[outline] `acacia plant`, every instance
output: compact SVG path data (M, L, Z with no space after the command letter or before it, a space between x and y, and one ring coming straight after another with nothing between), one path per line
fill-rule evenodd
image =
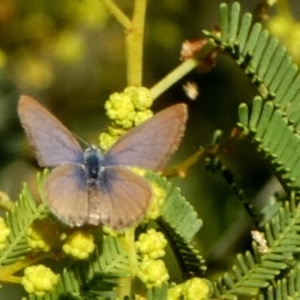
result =
M150 106L160 95L192 70L210 70L216 62L215 57L221 53L230 56L243 71L256 90L256 95L237 107L237 122L229 137L221 136L218 131L214 134L212 145L204 146L179 164L159 174L142 170L137 171L150 182L153 193L151 204L143 220L135 226L119 231L104 227L93 227L71 228L58 221L48 210L44 182L49 170L37 174L39 200L34 199L26 183L17 202L13 203L3 196L1 200L1 207L6 210L5 218L1 218L0 261L0 279L3 285L10 283L23 285L28 295L22 299L209 299L296 299L300 297L300 267L299 263L300 241L298 235L300 220L299 200L300 178L300 95L300 78L297 67L287 53L286 48L270 35L260 22L254 22L252 13L242 13L240 4L236 2L231 5L221 4L219 27L213 30L203 30L205 38L184 44L182 63L151 88L144 87L142 81L143 38L147 0L135 0L133 16L129 18L110 0L101 0L108 10L122 26L125 33L127 70L127 86L122 93L113 93L105 105L111 123L107 131L100 135L100 147L104 150L108 149L120 135L151 116ZM184 175L201 158L206 158L209 171L222 175L237 194L256 225L251 249L237 255L235 264L224 274L218 274L218 279L211 279L205 276L206 262L192 243L196 233L201 237L201 212L197 212L181 193L180 189L169 182L168 177ZM241 140L251 143L255 149L269 164L285 192L284 198L274 197L265 200L264 206L258 211L243 196L242 190L236 185L229 170L221 163L220 155ZM172 277L165 263L171 253L175 257L181 281L172 282ZM167 244L170 251L165 251Z

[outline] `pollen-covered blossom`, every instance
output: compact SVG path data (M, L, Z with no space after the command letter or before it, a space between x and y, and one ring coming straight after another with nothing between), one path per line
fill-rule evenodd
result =
M50 244L45 240L39 231L35 230L35 228L31 227L30 226L27 230L27 241L30 247L31 248L37 250L43 251L45 252L49 252L51 248Z
M161 187L161 186L154 182L150 182L152 189L152 198L145 216L145 220L153 220L158 218L161 214L161 208L166 196L166 190Z
M183 284L179 284L174 286L173 286L168 289L167 300L179 300L183 298L183 291L184 289Z
M136 243L136 247L139 253L143 256L145 256L154 259L160 258L164 256L165 254L165 250L163 249L167 246L167 241L165 237L162 233L157 231L153 229L149 229L146 233L142 233L139 237L137 242Z
M205 300L210 299L210 298L212 291L212 287L209 281L205 279L195 277L189 280L188 280L184 283L175 285L169 288L167 298L167 300L178 300L182 299L187 300Z
M5 223L3 218L1 216L0 219L0 250L4 248L6 244L6 240L9 234L10 234L10 230Z
M48 252L52 249L61 249L61 239L60 241L61 231L54 223L47 219L43 219L41 220L36 220L27 230L27 242L31 249L38 251Z
M125 133L126 133L126 129L125 129L120 126L114 125L116 126L108 126L108 132L104 132L100 134L99 138L100 148L105 151L106 151L111 148L114 143Z
M125 95L121 93L113 93L106 102L105 105L106 112L108 117L112 120L118 125L124 128L128 128L132 127L135 111L134 106L129 96Z
M168 281L169 277L168 271L163 261L159 259L157 260L145 258L140 264L139 269L137 275L140 279L146 286L147 288L158 287L162 286L162 285Z
M109 98L105 104L106 114L112 121L107 133L100 134L100 148L104 150L108 150L120 136L121 136L129 129L134 126L137 126L144 122L148 119L152 117L153 113L149 108L152 106L153 100L150 90L144 87L128 87L121 93L115 93L111 94Z
M137 111L138 110L143 111L148 109L152 106L153 102L153 99L150 90L144 87L128 87L124 90L123 94L129 96L133 104Z
M87 232L81 231L82 230L77 230L68 236L62 248L65 253L77 259L87 259L93 252L95 248L94 239L93 235Z
M111 148L114 143L116 142L119 137L115 136L112 135L106 132L104 132L100 134L99 139L100 148L105 151L106 151Z
M184 284L184 289L183 296L184 294L184 299L189 300L205 300L210 298L211 293L212 289L211 285L208 280L196 277L186 281Z
M160 186L160 185L155 182L151 181L149 181L150 186L151 184L152 192L152 196L148 208L144 217L144 222L149 222L149 220L154 220L161 216L161 208L164 202L166 195L166 190ZM146 170L136 167L131 167L130 169L134 172L140 176L144 177L146 173Z
M28 293L32 293L40 297L44 296L46 293L51 291L57 283L60 276L54 273L53 273L51 269L43 265L38 265L34 266L30 266L25 268L24 271L24 275L22 278L21 283L25 289Z
M149 119L153 116L153 112L149 109L148 110L136 112L135 116L134 117L134 125L137 126L143 123Z

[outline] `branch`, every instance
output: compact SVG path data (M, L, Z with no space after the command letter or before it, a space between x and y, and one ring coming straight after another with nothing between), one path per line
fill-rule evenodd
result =
M135 2L134 13L130 30L127 33L126 39L127 61L127 76L128 86L137 86L137 87L142 85L143 48L145 15L147 3L147 0L136 0Z

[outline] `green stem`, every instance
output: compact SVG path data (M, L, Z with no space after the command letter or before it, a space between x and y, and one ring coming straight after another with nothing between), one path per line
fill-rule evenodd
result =
M130 269L131 275L132 276L117 280L120 286L118 289L118 299L123 299L125 295L130 295L131 293L132 286L132 282L138 271L138 260L136 251L135 240L135 227L131 227L131 228L126 229L124 233L124 236L120 236L120 239L125 250L126 250L128 258Z
M166 169L162 171L162 175L166 177L171 177L178 176L182 178L186 177L188 170L195 164L201 159L199 158L204 158L205 153L205 149L201 148L197 150L197 151L182 162L172 167Z
M101 0L101 1L105 6L107 9L116 19L126 30L130 30L131 26L131 22L129 18L119 9L119 7L114 4L112 0Z
M135 227L131 228L126 229L125 234L123 241L124 249L126 249L126 251L128 256L131 272L132 278L136 276L138 269L138 260L136 251L135 240Z
M126 32L127 36L126 37L127 64L127 76L128 86L137 86L137 87L142 85L142 71L143 49L144 27L145 19L145 15L147 3L147 0L135 0L134 11L132 22L130 30Z
M53 254L49 253L41 253L34 255L30 254L26 257L21 260L17 261L13 264L1 267L0 272L0 281L5 282L9 282L18 283L19 279L17 277L11 275L21 270L30 265L32 265L39 261L44 259L47 258L53 257Z
M197 56L196 58L190 58L186 60L177 67L151 88L151 93L154 100L174 84L177 82L193 69L200 66L203 61L217 46L214 42L210 41L201 49L201 50Z
M168 74L160 81L151 88L151 92L153 99L155 99L164 92L171 86L181 79L184 76L199 65L199 61L197 59L191 58L185 61L172 71Z

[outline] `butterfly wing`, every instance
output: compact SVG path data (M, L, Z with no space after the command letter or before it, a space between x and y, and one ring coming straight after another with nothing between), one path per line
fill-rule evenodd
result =
M46 181L45 187L49 208L61 221L70 226L80 226L86 223L89 219L88 194L88 188L85 176L84 171L80 166L74 165L64 165L53 169Z
M187 106L184 104L177 104L158 113L141 125L133 129L125 135L110 149L106 155L106 163L109 165L123 165L136 166L153 170L161 170L167 162L172 154L176 151L184 133L187 116Z
M28 96L21 96L18 107L18 113L23 127L35 151L39 165L43 167L45 166L52 167L69 163L82 163L83 159L82 150L79 144L75 138L64 125L47 110L35 100Z
M117 229L128 227L141 219L145 213L150 201L152 193L151 189L147 181L143 178L135 174L126 168L118 167L106 167L103 172L97 185L90 185L89 188L88 195L89 203L88 224L95 225L102 224Z

